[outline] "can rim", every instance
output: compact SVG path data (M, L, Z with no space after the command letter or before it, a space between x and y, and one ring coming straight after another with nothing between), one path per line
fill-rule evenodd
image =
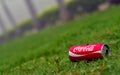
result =
M104 44L102 50L102 57L104 58L110 54L110 49L108 45Z

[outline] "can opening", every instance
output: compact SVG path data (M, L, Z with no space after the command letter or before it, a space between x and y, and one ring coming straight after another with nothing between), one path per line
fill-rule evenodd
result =
M110 51L109 46L108 45L104 45L102 50L102 54L103 58L109 55Z

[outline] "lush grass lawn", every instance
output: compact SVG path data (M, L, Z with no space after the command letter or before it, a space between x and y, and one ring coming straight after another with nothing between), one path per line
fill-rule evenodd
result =
M101 12L95 13L89 16L89 15L83 18L75 20L71 22L63 24L64 25L49 28L41 31L42 32L18 39L17 39L1 46L0 47L0 74L11 75L60 75L119 75L120 71L120 7L116 7L103 12ZM103 60L99 60L94 62L88 63L83 62L77 63L72 63L68 58L68 52L70 47L74 45L89 44L102 43L104 43L109 45L111 49L111 55L105 59Z

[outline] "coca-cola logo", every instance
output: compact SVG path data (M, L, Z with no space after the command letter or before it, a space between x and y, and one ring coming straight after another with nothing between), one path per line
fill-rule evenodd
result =
M73 49L73 52L89 52L93 51L95 45L90 45L86 46L82 46L76 47Z

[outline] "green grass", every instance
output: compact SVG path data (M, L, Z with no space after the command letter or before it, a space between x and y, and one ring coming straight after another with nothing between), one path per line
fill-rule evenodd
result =
M120 13L120 7L115 7L103 12L101 12L93 13L92 15L88 15L82 18L73 21L68 23L63 24L59 26L52 27L41 31L38 33L15 40L8 43L0 46L0 74L3 75L119 75L120 71L120 22L120 16L119 11ZM102 60L95 61L90 63L86 63L82 61L79 63L72 63L68 58L68 52L70 47L74 45L89 44L102 43L104 43L109 45L111 50L111 55L108 57Z

